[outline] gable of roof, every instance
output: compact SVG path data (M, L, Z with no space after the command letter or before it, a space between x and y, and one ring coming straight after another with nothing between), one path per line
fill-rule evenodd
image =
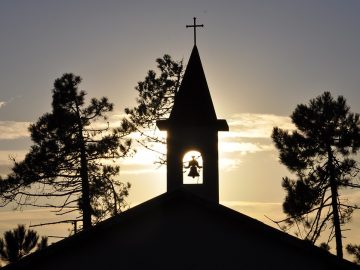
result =
M272 269L335 269L360 269L355 265L339 258L307 243L224 206L202 199L184 190L180 189L175 191L166 193L128 210L95 226L91 229L77 234L54 244L42 251L29 255L19 262L4 268L8 270L13 269L112 269L116 268L135 269L145 268L154 269L227 269L231 268Z

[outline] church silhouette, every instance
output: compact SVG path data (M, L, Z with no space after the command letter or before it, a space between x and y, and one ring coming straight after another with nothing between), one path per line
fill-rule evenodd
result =
M218 132L230 130L226 121L217 118L201 62L197 46L194 45L185 74L171 113L169 119L156 122L159 129L167 131L167 192L100 223L89 230L80 232L56 243L45 249L27 256L17 263L6 266L4 269L49 269L53 270L76 269L96 270L103 269L254 269L303 269L360 269L355 264L342 260L331 254L306 242L289 235L233 210L219 204ZM202 155L203 183L184 184L184 171L183 156L188 150L196 150Z

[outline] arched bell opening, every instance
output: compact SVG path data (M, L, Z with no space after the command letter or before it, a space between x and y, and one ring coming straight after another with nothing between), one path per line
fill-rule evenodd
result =
M197 151L193 150L186 152L183 158L183 184L203 184L203 159L201 153Z

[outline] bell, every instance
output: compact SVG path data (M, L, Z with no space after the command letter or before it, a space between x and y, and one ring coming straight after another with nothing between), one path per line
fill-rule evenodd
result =
M199 177L199 175L198 168L202 168L202 165L201 167L197 161L196 162L195 156L192 156L192 160L190 161L189 162L188 166L184 166L184 168L188 169L189 167L190 169L188 176L193 177L191 178Z
M196 167L197 166L191 166L190 169L188 176L192 177L193 178L198 177L199 175L198 171Z

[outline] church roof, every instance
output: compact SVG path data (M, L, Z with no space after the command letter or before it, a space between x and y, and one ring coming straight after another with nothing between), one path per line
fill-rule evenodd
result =
M180 126L213 126L218 127L218 130L229 130L225 120L218 120L215 111L200 58L196 44L193 48L180 88L175 97L174 105L171 112L169 119L167 120L158 121L158 125L161 130L163 126L173 125Z
M356 265L344 260L339 260L336 256L242 214L226 207L200 198L184 190L180 189L175 191L166 193L128 210L95 226L91 229L80 233L58 242L43 250L32 254L24 258L20 262L6 266L4 270L19 269L88 269L163 269L279 269L323 269L360 269Z

